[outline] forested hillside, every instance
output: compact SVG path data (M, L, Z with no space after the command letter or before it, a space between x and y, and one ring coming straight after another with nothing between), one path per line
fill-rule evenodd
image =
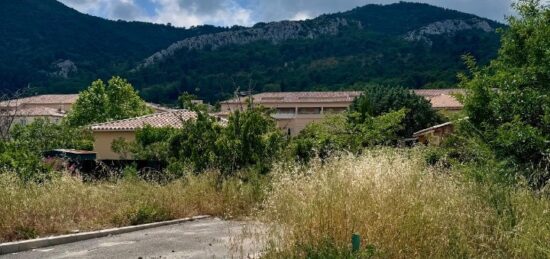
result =
M250 86L255 91L288 91L322 89L341 89L353 87L359 83L400 85L411 88L455 87L456 74L464 69L460 56L469 52L483 64L494 57L499 46L497 29L503 25L471 15L424 4L402 3L387 5L369 5L346 12L326 15L308 21L260 23L252 27L239 27L225 28L206 26L187 29L136 22L111 21L82 14L53 0L20 0L0 2L0 88L5 89L22 87L30 84L43 92L76 92L87 86L94 79L107 78L114 74L129 78L145 99L162 103L172 103L184 90L209 101L217 101L231 96L237 86L246 91Z
M80 13L54 0L6 0L0 2L0 89L10 89L19 88L30 84L41 87L53 92L73 92L81 89L99 77L109 77L113 74L122 73L130 68L134 63L177 40L206 33L218 32L225 29L207 26L190 29L175 28L170 26L137 22L111 21Z

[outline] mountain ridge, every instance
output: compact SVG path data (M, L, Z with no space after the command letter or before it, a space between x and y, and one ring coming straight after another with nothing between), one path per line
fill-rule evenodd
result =
M97 78L107 78L114 74L128 77L148 101L171 102L183 91L194 93L207 100L214 101L226 98L240 85L253 81L257 91L272 90L309 90L314 89L337 90L361 83L398 84L413 88L451 86L455 81L455 74L463 68L460 55L471 52L482 62L486 62L497 53L498 37L493 30L505 25L473 15L424 4L403 2L389 5L368 5L345 12L324 15L305 21L260 22L250 27L235 26L228 28L209 26L200 26L187 29L139 22L112 21L80 13L53 0L19 0L0 3L0 55L5 61L0 63L0 88L5 89L22 87L30 83L42 92L77 92ZM42 17L40 22L31 17ZM434 64L425 64L428 59Z

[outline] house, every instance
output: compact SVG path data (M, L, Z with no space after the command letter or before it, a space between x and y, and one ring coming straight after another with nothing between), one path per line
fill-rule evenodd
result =
M2 116L14 116L13 124L20 124L25 125L39 118L49 120L50 122L59 123L72 108L72 107L78 98L78 94L69 94L65 95L43 95L28 97L0 102L0 108L5 112L1 112Z
M290 135L296 135L306 127L309 123L322 120L327 115L341 113L347 110L354 100L363 93L359 91L338 91L336 92L271 92L252 95L250 97L255 105L261 105L275 110L273 117L277 122L278 127ZM462 109L462 104L452 95L462 93L461 89L437 89L431 90L424 89L420 90L412 90L417 94L424 97L431 102L434 109L441 110L451 110L456 111ZM239 97L227 101L221 102L221 111L220 116L227 116L232 112L238 110L245 109L247 106L248 97Z
M79 94L52 94L48 95L41 95L28 97L0 102L0 109L5 112L0 112L0 116L13 116L13 125L18 124L25 125L31 123L36 119L40 118L48 120L54 123L60 123L63 118L71 111L73 106L78 99ZM153 109L155 113L159 113L173 111L173 109L168 108L152 103L147 103L148 106Z
M341 113L346 111L356 97L360 96L362 92L356 91L348 91L344 92L280 92L262 93L251 96L254 104L274 109L275 113L272 115L276 121L279 128L291 135L296 135L306 127L309 123L322 120L327 115ZM246 107L247 97L231 99L221 103L221 112L227 114Z
M123 139L130 142L135 140L137 130L142 128L147 125L158 128L169 127L178 128L182 127L183 122L196 117L196 113L185 110L175 110L167 112L156 113L139 117L122 120L108 122L92 125L90 128L94 138L94 151L97 155L97 160L118 160L122 159L121 155L116 153L112 149L112 142L119 139Z
M442 142L444 138L450 135L454 132L454 126L453 122L448 122L442 124L431 127L417 132L413 134L413 137L417 139L419 143L426 144L434 145L435 146L439 146Z

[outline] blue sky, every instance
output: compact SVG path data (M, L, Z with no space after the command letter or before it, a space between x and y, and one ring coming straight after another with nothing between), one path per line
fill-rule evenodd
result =
M321 14L347 10L370 3L385 4L397 2L396 0L58 0L61 2L82 12L110 19L115 19L145 21L159 23L171 23L177 26L188 27L193 25L210 24L223 26L240 25L252 25L260 21L297 20L312 18ZM470 13L500 21L504 21L504 17L512 14L511 6L512 0L415 0L417 1Z

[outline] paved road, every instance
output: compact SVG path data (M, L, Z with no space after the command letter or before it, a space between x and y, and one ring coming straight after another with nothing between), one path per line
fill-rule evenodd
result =
M256 232L250 223L230 221L223 221L219 219L204 219L201 220L118 235L32 250L25 252L1 256L2 259L15 258L139 258L253 258L259 257L260 246L251 232Z

